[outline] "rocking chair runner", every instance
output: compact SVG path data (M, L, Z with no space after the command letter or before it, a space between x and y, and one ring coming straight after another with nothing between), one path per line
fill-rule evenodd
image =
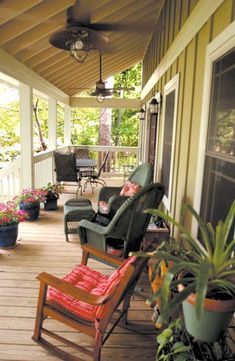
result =
M69 361L82 360L74 355L70 355L66 352L53 345L48 341L42 337L42 333L92 357L94 361L99 361L102 347L107 339L111 334L114 328L121 319L126 323L127 319L127 314L130 303L131 295L142 271L147 262L147 258L142 258L130 257L123 262L115 257L107 254L101 251L87 246L83 246L83 253L82 264L76 268L62 280L44 272L39 275L40 285L37 314L33 339L55 353L64 360ZM93 339L93 352L82 347L43 327L43 323L48 316L55 319L89 336ZM89 253L92 253L98 257L103 258L120 267L109 277L105 276L85 265ZM116 311L120 313L117 319L108 331L107 329L113 315ZM116 310L122 301L122 309ZM48 291L48 286L52 287Z

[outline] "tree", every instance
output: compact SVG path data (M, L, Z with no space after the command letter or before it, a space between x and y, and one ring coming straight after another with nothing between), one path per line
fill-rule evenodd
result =
M47 148L47 146L44 140L43 135L39 118L38 113L38 109L39 99L38 97L36 101L33 105L33 108L34 116L37 128L37 130L36 134L38 134L38 135L42 150L45 151Z

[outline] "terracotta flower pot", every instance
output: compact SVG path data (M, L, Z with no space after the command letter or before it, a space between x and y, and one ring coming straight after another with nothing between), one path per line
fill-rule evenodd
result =
M204 302L204 309L200 319L197 318L195 310L196 296L195 294L190 294L187 299L183 303L183 309L186 329L195 339L200 340L206 342L214 342L218 340L228 325L232 317L233 313L235 309L235 299L227 300L218 300L206 298ZM181 283L178 287L178 290L181 291L185 288Z

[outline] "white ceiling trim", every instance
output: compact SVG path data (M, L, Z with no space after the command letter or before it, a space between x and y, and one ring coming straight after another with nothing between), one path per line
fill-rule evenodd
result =
M101 103L98 102L95 97L91 98L81 97L72 97L70 98L71 100L70 104L72 107L87 108L105 108L134 109L140 109L141 105L141 100L139 99L127 99L111 98L107 98Z
M26 66L3 50L0 48L0 71L15 79L36 89L48 95L55 98L65 104L69 105L69 96L51 84L39 75Z

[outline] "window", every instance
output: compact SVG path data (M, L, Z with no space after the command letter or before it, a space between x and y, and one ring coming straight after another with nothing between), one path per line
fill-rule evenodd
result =
M175 145L175 137L176 121L177 107L178 89L179 75L177 75L168 83L167 83L164 89L163 100L163 116L164 122L163 129L162 146L161 169L161 182L165 185L166 189L164 198L163 203L170 212L171 204L171 196L172 186L173 168Z
M206 149L205 150L205 160L203 182L201 205L201 215L205 221L210 221L215 225L220 219L224 219L235 195L235 46L212 63L212 80L208 126Z

